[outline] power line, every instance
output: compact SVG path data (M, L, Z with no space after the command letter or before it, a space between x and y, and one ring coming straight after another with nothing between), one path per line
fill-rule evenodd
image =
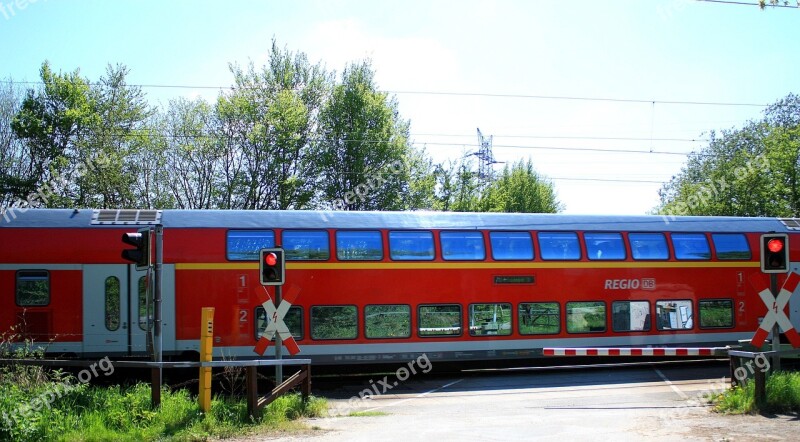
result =
M761 7L761 3L753 3L740 1L728 0L696 0L703 2L724 4L746 6L754 6ZM770 4L772 3L766 3L765 6L766 7L797 9L800 7L800 2L798 2L798 6L783 5L778 3Z
M569 100L574 101L596 101L647 104L678 105L721 106L766 107L770 104L703 101L662 100L640 99L633 99L606 97L567 96L549 95L510 94L475 92L439 91L385 90L384 93L403 95L461 96L466 97L506 98L523 99ZM258 89L253 87L223 86L193 85L161 84L125 84L129 87L148 88L225 90L223 89L237 90L245 90ZM26 81L0 80L0 83L27 85L44 85L42 81ZM94 86L101 85L100 83L87 82L87 85Z
M496 137L503 138L558 139L594 140L621 141L658 141L681 142L706 142L710 141L709 139L697 138L662 138L640 137L620 137L598 136L579 136L525 135L492 135ZM422 133L411 133L410 136L450 137L472 137L472 135L448 134Z

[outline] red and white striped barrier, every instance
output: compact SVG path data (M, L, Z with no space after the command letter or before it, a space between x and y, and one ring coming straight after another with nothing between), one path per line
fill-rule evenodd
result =
M544 356L727 356L728 348L724 347L698 347L696 348L543 348L543 352Z

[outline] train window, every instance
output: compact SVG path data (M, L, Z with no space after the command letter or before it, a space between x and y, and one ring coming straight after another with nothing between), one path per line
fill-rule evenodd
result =
M442 252L442 258L446 260L485 260L485 248L483 236L481 232L441 232L440 236Z
M330 256L328 232L319 230L284 230L282 236L286 260L327 260Z
M537 334L557 334L560 330L560 321L559 304L555 302L543 302L539 303L520 303L518 308L519 320L519 332L524 335Z
M733 301L729 299L713 299L709 300L700 300L698 305L699 319L699 324L700 328L732 328L734 325Z
M566 302L566 320L567 332L572 333L583 333L604 332L606 329L606 307L604 302L598 301L593 301L589 302Z
M669 254L666 240L663 234L659 233L629 233L629 240L631 245L632 257L636 260L664 260L669 259Z
M584 238L586 243L588 259L593 260L624 260L626 257L625 247L621 233L585 233Z
M16 303L20 306L47 306L50 302L50 284L49 273L44 270L21 271L16 272Z
M311 338L319 340L340 339L354 339L358 336L357 317L357 308L354 306L311 306Z
M645 301L616 301L612 303L612 328L614 332L650 331L651 326L651 315L649 302Z
M675 301L658 301L656 305L657 330L689 330L693 328L693 315L692 302L689 300L679 300Z
M542 259L549 260L575 260L580 259L581 255L579 243L577 234L573 232L539 232L537 235L539 242L540 251Z
M418 332L420 336L445 336L460 335L462 330L462 318L460 305L424 305L419 307L418 316L419 327Z
M115 331L119 329L121 320L120 303L121 298L120 289L120 280L116 277L112 276L105 279L105 327L110 331Z
M704 234L698 233L674 233L671 235L676 259L683 260L706 260L711 258L710 250L707 238Z
M369 305L365 307L365 336L368 338L407 338L411 336L411 307L407 305Z
M381 260L383 257L383 245L380 231L336 231L336 240L337 258L340 260Z
M512 310L510 303L487 303L485 304L471 304L469 307L469 331L471 336L483 336L510 335L512 330L511 323Z
M298 306L291 306L284 316L284 322L292 335L297 340L303 339L303 327L302 308ZM266 312L263 306L259 306L255 308L255 338L256 340L260 339L261 335L266 329Z
M389 233L389 239L390 255L392 260L430 260L434 259L434 247L433 236L431 232L423 231L393 231Z
M264 248L271 248L275 246L275 233L271 230L230 230L227 232L226 247L227 260L236 261L246 260L257 261L259 258L259 251Z
M148 330L148 317L151 321L149 322L152 323L153 311L153 307L152 302L148 304L146 278L143 276L139 278L137 285L138 296L139 324L140 329L146 331Z
M716 252L717 258L721 260L749 260L751 257L751 252L746 238L744 234L712 234L712 239Z
M494 260L532 260L534 257L534 251L530 233L526 232L489 232L492 249L492 256Z

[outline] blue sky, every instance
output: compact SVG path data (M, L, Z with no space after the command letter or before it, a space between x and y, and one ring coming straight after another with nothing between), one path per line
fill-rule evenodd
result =
M40 65L47 58L58 71L79 68L84 76L96 80L109 64L123 63L131 69L130 84L156 85L230 86L229 63L262 65L273 38L291 50L304 52L314 61L340 72L347 62L372 58L378 86L396 94L402 116L411 121L412 140L439 161L458 158L477 149L476 128L493 137L495 159L508 162L530 158L538 171L552 178L567 213L643 214L657 205L659 185L681 170L687 152L701 148L708 131L737 127L761 114L763 107L674 104L665 102L696 102L769 104L791 92L800 93L800 61L796 49L800 36L800 9L772 9L688 0L436 1L154 1L0 0L0 77L36 82ZM215 89L144 88L155 104L179 96L216 98ZM643 102L588 100L582 98L608 98ZM596 151L601 149L635 151L630 153Z

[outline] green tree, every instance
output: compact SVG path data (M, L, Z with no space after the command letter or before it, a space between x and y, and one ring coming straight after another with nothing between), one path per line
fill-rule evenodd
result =
M262 209L301 209L309 206L314 192L311 182L310 160L308 146L316 124L315 119L329 85L329 76L319 64L311 65L304 54L279 49L274 41L268 63L258 72L252 64L245 70L235 65L231 66L235 83L230 92L222 95L217 102L216 110L222 162L220 207L225 208Z
M800 177L797 172L800 165L800 97L791 94L766 109L762 120L747 122L742 128L711 132L708 146L690 156L681 172L664 185L660 191L660 204L654 212L665 215L794 216L800 215Z
M27 167L30 163L30 158L24 145L11 128L12 121L19 111L24 96L23 91L16 86L12 80L0 82L0 207L6 208L15 203L18 198L24 193L24 189L29 189L31 185L26 178Z
M546 213L556 213L563 209L556 196L553 184L539 175L534 169L530 160L525 161L521 160L510 167L506 166L500 176L491 182L482 194L478 203L478 210L484 212Z
M26 198L44 186L46 198L39 198L38 203L56 207L68 205L67 195L75 192L75 165L79 150L78 146L96 116L94 112L95 105L90 90L89 82L80 76L78 70L65 74L53 72L48 62L44 62L40 70L40 74L43 84L40 88L28 90L19 111L10 125L16 137L24 143L27 151L28 163L16 179L16 186L13 192L15 197Z
M348 65L343 72L341 82L334 87L330 98L323 107L320 116L318 140L314 147L319 191L320 205L343 210L401 210L410 204L409 194L416 190L409 187L410 175L409 164L419 165L408 139L409 123L400 117L396 99L378 90L374 80L374 73L368 60Z
M443 211L462 212L479 211L479 206L481 184L475 171L473 161L468 156L463 156L457 161L450 161L436 166L434 173L436 181L436 193L434 209Z

